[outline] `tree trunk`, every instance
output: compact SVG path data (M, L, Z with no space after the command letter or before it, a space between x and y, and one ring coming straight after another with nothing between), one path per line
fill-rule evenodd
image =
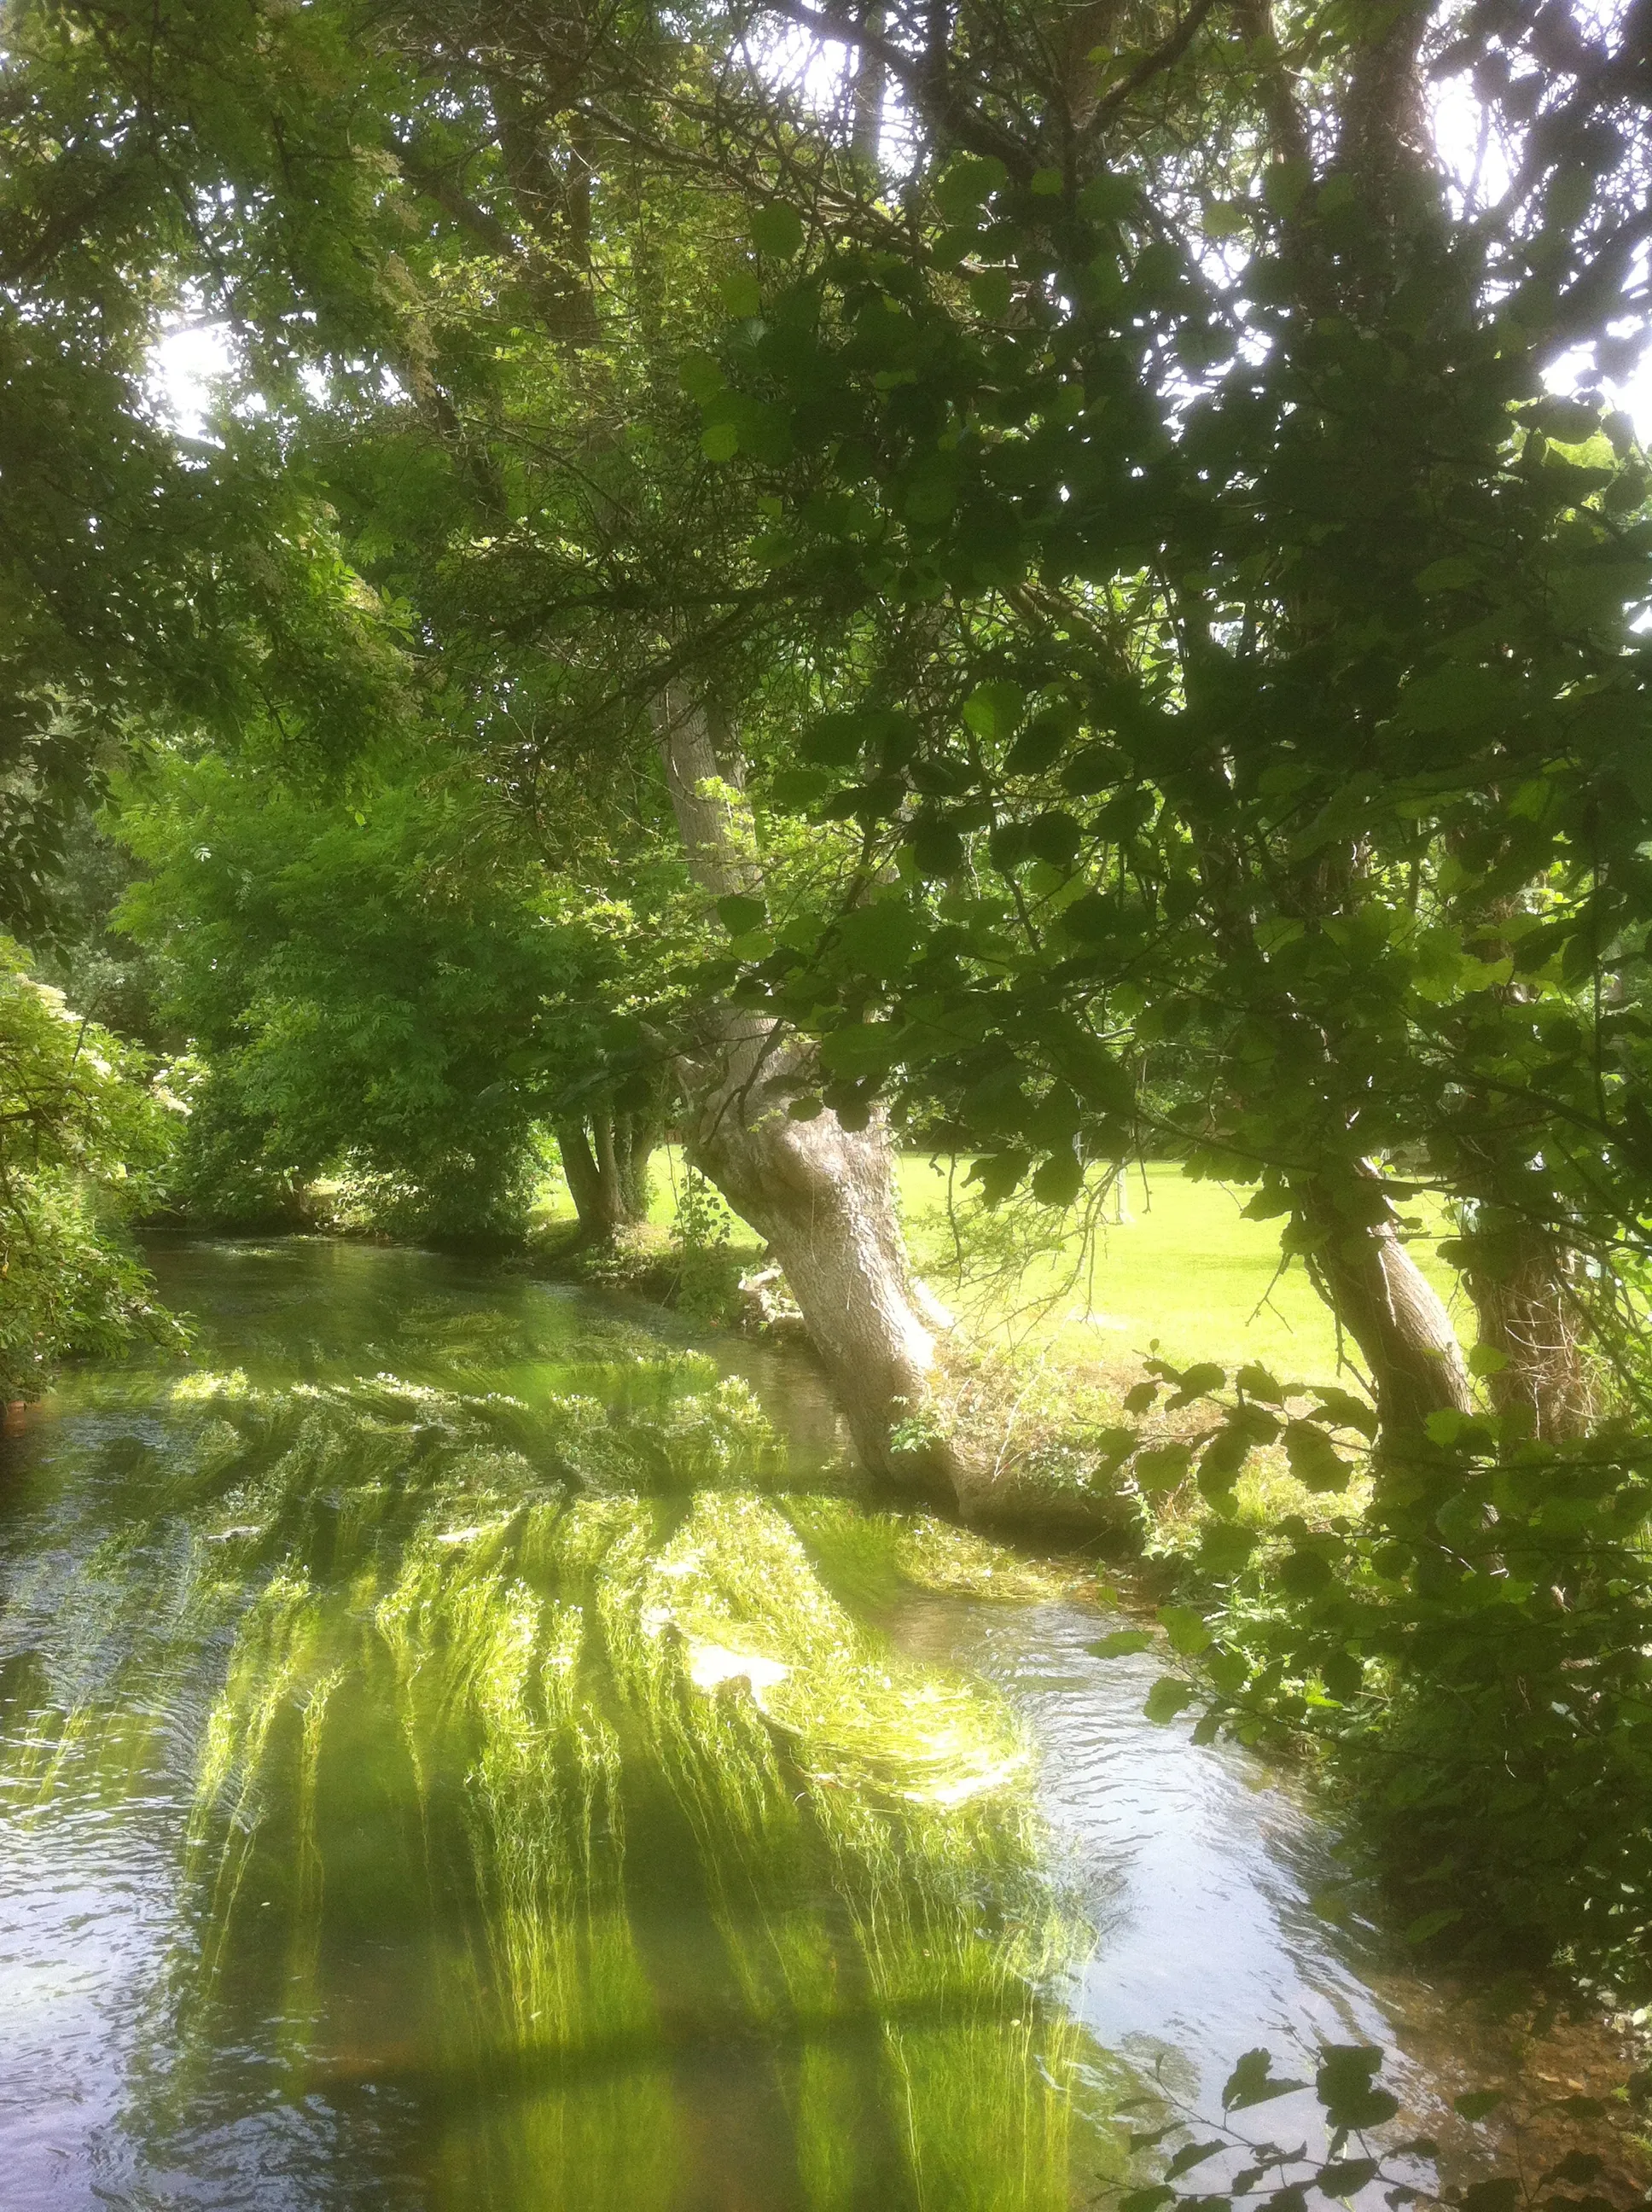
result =
M641 1183L634 1157L634 1136L626 1126L631 1119L599 1109L585 1120L561 1119L554 1125L564 1173L578 1217L581 1243L612 1243L624 1230L646 1218L646 1152Z
M647 1219L653 1194L650 1164L660 1133L654 1114L633 1110L616 1112L614 1117L614 1151L622 1199L629 1221L641 1224Z
M1525 1413L1537 1437L1548 1442L1564 1442L1585 1432L1599 1413L1595 1380L1583 1346L1583 1317L1569 1279L1565 1256L1540 1228L1484 1206L1473 1208L1473 1223L1463 1240L1467 1252L1463 1277L1479 1318L1480 1341L1503 1354L1507 1364L1487 1379L1488 1394L1499 1413Z
M877 168L880 149L885 96L885 70L882 60L866 46L862 46L853 82L851 150L853 155L870 167ZM882 39L885 29L885 11L882 6L867 7L864 19L865 28L874 39Z
M1430 1414L1443 1410L1473 1411L1473 1394L1464 1357L1445 1306L1404 1248L1392 1207L1374 1191L1375 1176L1360 1178L1353 1189L1338 1194L1316 1179L1292 1190L1298 1218L1315 1238L1309 1261L1316 1285L1366 1361L1376 1401L1380 1453L1388 1459L1402 1458L1412 1449Z
M896 1206L895 1155L881 1117L853 1132L828 1109L799 1121L788 1110L794 1099L815 1087L812 1056L805 1044L780 1037L774 1024L730 1007L708 1009L704 1042L684 1067L689 1157L773 1249L825 1368L863 1464L878 1474L967 1503L966 1484L951 1443L932 1420L937 1347L910 1277Z
M722 1002L706 1008L698 1037L679 1060L689 1158L774 1249L846 1417L858 1453L869 1471L969 1504L969 1475L934 1417L936 1340L920 1314L897 1218L893 1146L880 1117L859 1132L847 1128L829 1109L795 1120L789 1108L818 1085L812 1049L768 1018ZM738 765L718 747L715 712L703 699L669 686L654 702L654 720L674 811L695 877L712 898L755 888L759 874L739 794Z

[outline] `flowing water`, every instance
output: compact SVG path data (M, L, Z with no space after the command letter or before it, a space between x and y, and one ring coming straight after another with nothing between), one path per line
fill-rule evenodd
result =
M1043 2212L1092 2201L1121 2170L1117 2112L1150 2081L1206 2106L1242 2049L1357 2039L1397 2045L1408 2102L1421 2118L1511 2055L1405 1966L1345 1885L1327 1836L1256 1765L1142 1720L1143 1666L1089 1654L1104 1620L1074 1576L859 1498L807 1363L745 1347L703 1348L659 1316L430 1255L300 1240L272 1246L172 1243L155 1254L164 1296L199 1328L190 1361L79 1373L0 1449L0 2205L565 2212L842 2211Z

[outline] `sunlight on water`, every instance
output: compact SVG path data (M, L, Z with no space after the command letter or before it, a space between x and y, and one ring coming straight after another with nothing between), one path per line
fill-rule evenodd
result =
M0 1450L0 2202L8 2212L101 2202L133 2212L1067 2212L1121 2172L1121 2123L1168 2087L1212 2113L1237 2053L1266 2039L1305 2077L1322 2039L1388 2045L1409 2126L1475 2151L1449 2099L1489 2081L1609 2090L1618 2046L1582 2028L1521 2040L1418 1969L1303 1796L1248 1755L1144 1720L1156 1656L1096 1656L1097 1606L1082 1579L933 1518L869 1504L844 1470L835 1419L807 1362L723 1339L714 1358L668 1319L428 1255L300 1241L161 1247L162 1290L202 1325L192 1363L81 1371ZM1316 2115L1303 2096L1267 2108L1272 2125L1309 2134Z
M11 1479L0 1632L0 1816L19 1914L8 1923L9 2060L0 2124L19 2204L100 2187L118 2202L540 2208L932 2206L1010 2212L1065 2206L1114 2160L1102 2057L1048 1993L1090 1948L1083 1916L1043 1872L1029 1744L1009 1705L980 1678L897 1655L865 1623L866 1605L914 1591L1050 1595L1057 1580L938 1522L864 1511L822 1467L788 1457L748 1379L568 1302L491 1314L473 1297L396 1298L385 1268L322 1263L327 1305L288 1255L230 1250L192 1260L222 1365L83 1377L39 1420ZM51 1923L56 1965L33 1985L11 1971Z

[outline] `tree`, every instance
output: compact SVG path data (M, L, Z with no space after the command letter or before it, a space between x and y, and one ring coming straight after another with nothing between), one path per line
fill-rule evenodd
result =
M472 776L445 773L439 750L404 742L398 755L358 767L333 793L289 781L276 760L160 750L124 793L118 826L146 871L125 896L121 921L154 951L165 1008L200 1056L182 1167L193 1206L211 1218L299 1218L306 1186L325 1175L353 1176L379 1219L424 1235L468 1236L518 1230L543 1169L540 1130L555 1125L586 1233L609 1237L647 1208L642 1179L659 1120L638 1051L638 1011L660 965L648 941L671 886L634 886L635 904L583 898L546 876L501 830L498 807Z
M73 1014L58 992L33 980L17 945L0 939L0 1397L9 1401L40 1395L63 1360L75 1355L114 1356L143 1340L176 1343L178 1325L154 1303L149 1279L120 1234L123 1223L153 1200L162 1184L179 1120L174 1103L151 1085L147 1060L106 1030Z
M1614 306L1638 157L1604 118L1632 100L1605 46L1579 56L1564 128L1531 133L1515 190L1492 222L1455 217L1414 135L1422 16L1357 21L1314 58L1332 121L1315 142L1260 18L1217 95L1208 53L1178 33L1138 64L1162 91L1151 118L1108 94L1091 117L1032 50L969 84L966 112L900 59L938 138L966 148L934 173L932 228L903 255L829 239L800 273L743 300L717 359L695 369L710 451L739 462L780 511L750 553L799 609L854 603L861 617L823 688L837 709L807 738L828 815L862 824L869 872L899 858L904 876L868 961L859 915L755 968L759 1002L825 1035L826 1103L852 1115L896 1071L909 1095L944 1098L993 1191L1028 1173L1053 1200L1075 1189L1080 1152L1141 1139L1131 1109L1144 1046L1195 1035L1208 1069L1202 1097L1156 1133L1206 1170L1255 1176L1366 1358L1392 1454L1410 1451L1431 1412L1468 1408L1468 1382L1446 1318L1404 1255L1397 1212L1417 1188L1443 1191L1470 1208L1471 1281L1522 1275L1526 1305L1578 1304L1577 1249L1609 1262L1645 1209L1627 1107L1638 1079L1637 1032L1600 987L1641 957L1640 760L1648 662L1629 623L1649 586L1644 467L1620 417L1543 393L1544 356L1598 330ZM1473 16L1449 61L1520 52L1529 23ZM1178 94L1208 128L1196 148Z
M294 374L293 323L338 337L352 295L328 277L343 226L371 201L370 173L351 152L348 103L328 98L345 29L335 14L275 15L237 3L130 13L119 6L59 9L18 0L7 7L0 75L0 370L6 401L0 435L0 583L5 703L0 710L0 921L30 938L42 927L42 890L60 860L66 824L119 754L126 718L156 707L230 727L270 708L301 720L322 702L338 744L378 704L385 670L364 647L357 607L339 596L305 495L256 412L228 419L214 441L181 449L158 416L148 385L149 354L163 313L226 312L233 293L271 390Z
M206 67L261 162L285 99L310 150L348 144L325 255L307 221L233 217L225 289L258 332L295 453L325 478L360 568L416 605L419 648L471 699L485 729L531 702L525 750L585 774L592 746L687 748L665 782L708 895L749 901L771 872L742 828L744 782L758 830L799 803L784 725L800 702L866 709L835 817L866 830L864 865L839 866L840 909L733 991L716 985L695 1052L678 1054L705 1161L785 1225L800 1275L832 1249L813 1320L826 1343L847 1280L884 1349L829 1352L877 1463L926 1395L927 1332L883 1218L889 1174L872 1095L885 1073L955 1106L995 1188L1033 1161L1048 1195L1072 1188L1078 1148L1132 1136L1139 1054L1170 1028L1196 1036L1212 1070L1201 1111L1163 1133L1209 1166L1253 1171L1363 1347L1395 1446L1434 1408L1467 1405L1461 1356L1405 1256L1395 1161L1475 1210L1482 1281L1519 1221L1531 1297L1570 1298L1584 1252L1626 1218L1589 1163L1620 1125L1507 1074L1511 1055L1546 1067L1537 1000L1488 978L1487 915L1515 884L1514 919L1594 943L1571 995L1622 939L1600 934L1636 865L1627 829L1601 871L1587 829L1640 711L1637 663L1620 651L1640 464L1613 450L1611 483L1540 391L1543 356L1604 325L1643 231L1632 131L1643 92L1625 52L1583 40L1539 83L1528 62L1552 32L1518 10L1467 17L1449 52L1414 13L1317 23L1143 12L1052 39L1029 20L977 7L868 19L782 11L860 50L909 108L918 159L902 192L751 68L735 22L634 18L404 10L310 101L208 40ZM1464 215L1435 187L1418 130L1421 69L1479 65L1517 155L1502 204ZM950 921L881 874L899 844L920 882L984 866L985 906ZM290 373L303 353L331 376L328 406L307 411ZM733 320L715 348L700 302L719 275ZM823 985L841 1011L820 1071L803 1030L822 1031ZM701 408L700 456L671 373L680 364ZM918 1006L924 1044L865 1016ZM306 30L342 63L347 10ZM313 327L268 308L313 299Z

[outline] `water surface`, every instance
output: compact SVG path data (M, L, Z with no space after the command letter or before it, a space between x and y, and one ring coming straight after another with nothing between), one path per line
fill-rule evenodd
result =
M856 1497L830 1408L806 1360L724 1343L595 1297L428 1255L301 1240L270 1245L173 1243L155 1254L164 1295L199 1328L188 1362L78 1373L0 1459L0 2170L7 2206L414 2207L441 2212L722 2208L1058 2208L1090 2202L1120 2166L1115 2107L1155 2078L1206 2106L1242 2049L1397 2041L1419 2115L1506 2055L1410 1969L1357 1893L1332 1920L1319 1906L1339 1872L1325 1832L1253 1762L1143 1721L1144 1666L1093 1657L1097 1609L1073 1577Z

